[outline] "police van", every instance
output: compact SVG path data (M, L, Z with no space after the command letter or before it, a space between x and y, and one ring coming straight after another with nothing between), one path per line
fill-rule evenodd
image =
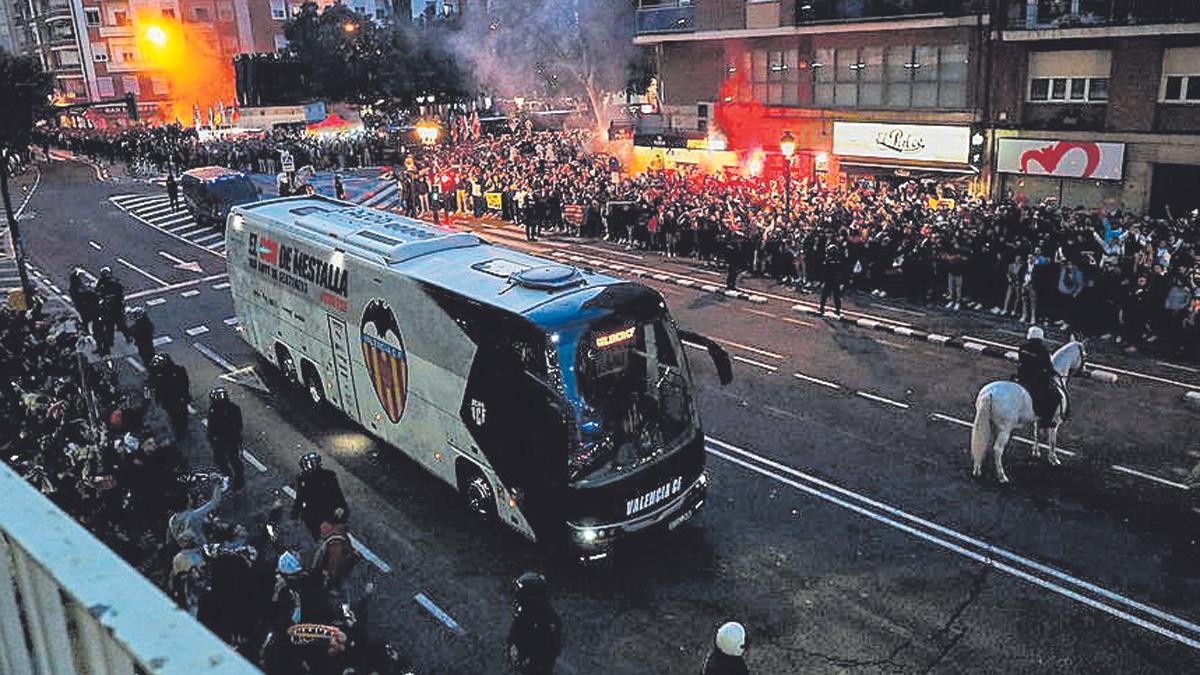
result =
M675 528L702 507L706 491L704 442L682 339L705 346L723 384L732 379L729 358L712 340L676 328L661 295L644 285L562 265L412 219L319 196L273 199L232 208L227 224L227 256L232 295L244 339L320 405L330 405L458 490L471 510L484 521L500 521L535 541L568 543L584 559L603 558L619 540L636 532Z

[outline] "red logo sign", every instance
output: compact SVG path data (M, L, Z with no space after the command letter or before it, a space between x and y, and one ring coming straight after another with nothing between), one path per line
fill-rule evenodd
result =
M1080 150L1086 154L1086 163L1080 177L1091 177L1095 172L1101 161L1101 150L1096 143L1086 142L1060 141L1043 148L1028 150L1022 153L1020 157L1021 172L1028 173L1028 166L1030 162L1036 162L1042 167L1046 174L1055 175L1056 170L1063 159L1071 150Z
M266 236L260 236L258 240L257 255L259 259L271 265L278 265L279 261L279 243L276 241Z

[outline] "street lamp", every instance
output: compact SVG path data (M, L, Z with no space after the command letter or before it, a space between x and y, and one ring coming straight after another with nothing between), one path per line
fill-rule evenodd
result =
M796 140L790 131L785 130L779 142L780 150L785 159L785 207L786 217L789 222L791 221L791 160L795 150Z
M344 32L349 33L353 33L357 28L356 24L350 21L344 22L343 28Z

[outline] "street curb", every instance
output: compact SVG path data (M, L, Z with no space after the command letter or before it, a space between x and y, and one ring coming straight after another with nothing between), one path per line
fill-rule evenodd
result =
M699 283L693 280L659 272L653 272L607 261L593 260L581 255L559 251L551 251L548 255L591 269L602 269L616 273L626 274L641 278L648 278L686 288L692 288L708 293L728 298L746 301L755 304L766 304L768 300L763 296L749 293L739 290L730 290L714 284Z
M1007 349L965 338L938 334L911 327L893 325L865 318L822 316L817 309L801 304L792 305L792 310L798 313L814 317L901 336L971 353L1015 362L1018 358L1017 352ZM1115 373L1100 369L1085 369L1083 375L1093 380L1107 384L1115 384L1119 378ZM1200 408L1200 392L1189 392L1196 395L1193 404Z
M1200 409L1200 392L1194 391L1189 391L1184 394L1183 399L1184 403L1189 405L1192 407Z

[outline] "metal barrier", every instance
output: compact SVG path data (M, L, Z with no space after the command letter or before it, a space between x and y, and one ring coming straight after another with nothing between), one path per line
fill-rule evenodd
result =
M164 675L261 675L259 671L176 605L150 582L5 465L0 462L0 675L128 675L153 673Z

